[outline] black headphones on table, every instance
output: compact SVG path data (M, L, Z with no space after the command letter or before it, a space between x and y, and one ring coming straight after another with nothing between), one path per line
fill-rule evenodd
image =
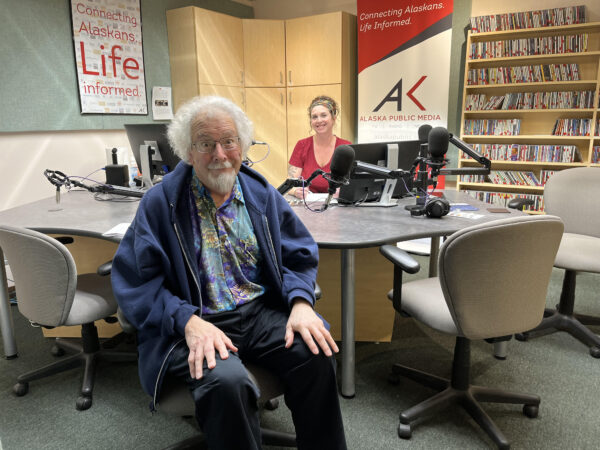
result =
M440 218L448 214L450 210L450 205L449 201L444 198L436 197L430 197L424 206L420 206L410 209L411 216L418 216L425 215L430 218Z

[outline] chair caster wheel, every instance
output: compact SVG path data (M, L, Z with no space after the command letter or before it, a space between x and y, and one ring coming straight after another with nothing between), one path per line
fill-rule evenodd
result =
M26 395L28 392L28 383L18 383L13 386L13 391L16 396L20 397Z
M265 409L272 411L278 408L279 406L279 400L277 399L270 399L264 404Z
M524 405L523 408L523 414L528 417L530 418L534 418L538 417L539 410L539 406L537 405Z
M516 333L515 336L516 340L521 341L523 342L528 340L528 334L526 333Z
M592 357L596 358L600 358L600 347L590 347L589 352Z
M399 423L398 428L398 436L402 439L410 439L412 434L410 424L407 424Z
M76 409L80 411L86 410L89 409L92 405L92 399L93 398L84 396L79 396L76 402Z
M65 350L60 347L56 345L53 345L50 352L53 356L58 357L62 356L65 354Z

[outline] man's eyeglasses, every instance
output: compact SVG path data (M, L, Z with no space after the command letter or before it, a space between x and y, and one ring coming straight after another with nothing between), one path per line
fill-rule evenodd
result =
M231 151L237 149L239 145L240 138L236 136L231 137L224 137L220 139L215 141L211 140L203 140L192 143L192 147L196 152L204 154L213 153L215 150L217 141L225 151Z

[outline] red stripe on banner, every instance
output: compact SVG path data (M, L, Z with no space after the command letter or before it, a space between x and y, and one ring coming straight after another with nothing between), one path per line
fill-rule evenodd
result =
M357 0L358 50L358 71L360 72L388 55L396 49L417 36L429 27L452 13L453 9L453 0L434 1L420 0L380 0L376 1L368 0Z

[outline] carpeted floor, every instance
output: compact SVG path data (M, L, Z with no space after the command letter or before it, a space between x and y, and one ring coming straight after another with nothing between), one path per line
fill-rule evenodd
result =
M50 350L53 341L43 338L40 329L31 328L13 305L13 312L20 357L14 360L0 360L0 441L2 450L41 449L161 449L197 433L193 421L158 413L151 414L148 408L149 398L141 391L135 364L127 363L99 367L92 408L81 413L74 408L81 372L74 370L30 383L29 395L18 398L13 395L12 386L17 375L53 360ZM490 404L485 409L511 442L513 449L597 449L600 441L600 360L591 358L586 347L564 333L558 333L524 343L510 340L507 360L499 361L492 356L492 345L474 341L472 348L472 381L477 384L539 394L542 400L538 419L524 417L519 406ZM430 396L432 391L408 380L392 386L387 380L391 363L398 362L443 376L449 376L454 340L405 318L397 318L393 341L389 343L356 343L356 398L341 400L349 449L465 449L488 448L493 445L485 433L463 412L455 408L424 420L415 427L410 441L397 438L398 413ZM597 293L600 286L600 276L578 275L577 312L600 315L600 300ZM293 431L290 413L282 402L276 411L265 411L262 416L262 425L281 431ZM557 303L563 274L555 269L548 295L548 305Z

